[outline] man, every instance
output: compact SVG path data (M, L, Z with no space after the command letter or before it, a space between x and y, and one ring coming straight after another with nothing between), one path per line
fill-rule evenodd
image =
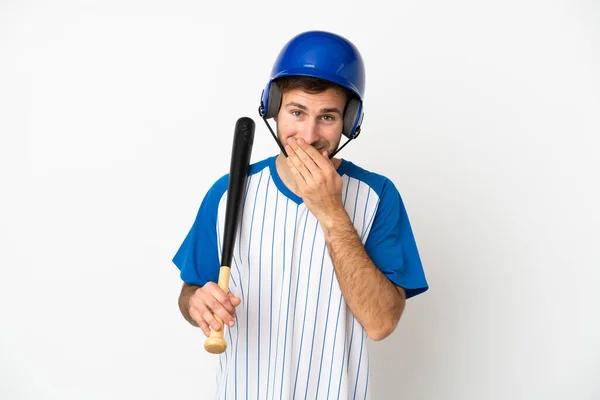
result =
M352 141L358 134L363 115L364 69L362 58L354 45L344 38L329 32L304 32L291 39L281 51L261 99L260 113L264 119L275 118L281 154L250 166L241 220L232 261L229 293L225 293L217 286L228 177L224 176L213 185L204 198L193 226L174 259L184 282L179 301L182 316L209 336L211 329L224 329L229 348L221 356L217 398L287 399L296 398L369 398L369 362L366 339L381 340L393 332L402 314L406 299L423 292L428 288L409 221L399 193L390 180L332 155L338 150L342 135ZM228 327L219 326L212 313L217 314Z

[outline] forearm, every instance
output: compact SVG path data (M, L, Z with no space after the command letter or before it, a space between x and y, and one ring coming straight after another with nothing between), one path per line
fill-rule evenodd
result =
M190 310L189 306L190 302L190 299L194 294L199 287L199 286L187 284L188 283L183 283L181 291L178 302L180 311L183 317L193 326L198 327L198 325L190 315Z
M366 331L368 336L374 340L381 340L393 332L402 314L405 303L405 295L404 290L396 286L380 271L367 254L359 237L346 212L343 210L329 217L322 224L327 245L342 293L351 311Z

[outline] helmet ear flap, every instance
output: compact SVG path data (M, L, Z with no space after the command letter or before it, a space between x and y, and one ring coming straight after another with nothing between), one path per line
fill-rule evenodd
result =
M266 109L263 109L263 117L266 119L273 118L278 115L281 104L281 92L279 87L275 81L271 81L267 89L268 91L267 97L264 99L263 104Z
M343 134L347 137L351 139L360 126L356 126L360 123L359 119L359 115L361 108L361 102L358 98L353 98L349 100L344 113L343 130Z

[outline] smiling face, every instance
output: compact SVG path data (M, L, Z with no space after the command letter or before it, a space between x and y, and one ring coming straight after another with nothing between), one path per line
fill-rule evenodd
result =
M337 148L340 142L343 126L343 114L347 99L346 95L342 89L331 87L319 93L309 93L300 89L293 89L283 92L280 111L276 119L278 138L285 147L289 138L302 139L321 152L325 150L331 155Z

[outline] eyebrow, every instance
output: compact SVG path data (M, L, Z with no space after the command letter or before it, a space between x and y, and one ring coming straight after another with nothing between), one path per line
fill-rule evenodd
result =
M306 106L299 103L294 102L290 102L285 105L286 109L288 107L296 107L301 109L305 111L308 110ZM342 113L339 109L334 107L335 108L323 108L319 111L322 113L336 113L340 115L342 115Z

